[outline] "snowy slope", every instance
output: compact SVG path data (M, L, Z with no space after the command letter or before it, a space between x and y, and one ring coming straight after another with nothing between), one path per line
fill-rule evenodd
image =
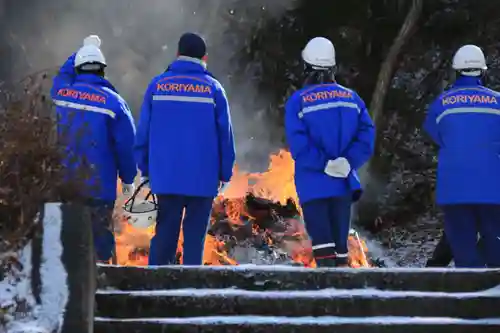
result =
M40 270L42 285L40 298L42 304L36 304L31 287L31 260L32 248L30 243L19 253L19 260L23 267L21 271L12 271L8 277L0 282L0 308L23 304L22 308L11 307L6 316L6 322L3 329L10 333L48 333L59 332L68 298L67 273L61 260L62 252L62 246L60 237L62 224L60 204L47 204L45 208L42 259Z

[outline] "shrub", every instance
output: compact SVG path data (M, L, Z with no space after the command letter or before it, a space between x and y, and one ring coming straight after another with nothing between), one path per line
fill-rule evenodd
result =
M56 128L56 123L51 100L44 93L47 89L49 82L47 73L38 73L23 80L17 89L2 93L0 108L0 253L9 253L17 250L25 244L35 229L37 214L44 202L55 202L67 200L76 200L79 196L84 173L82 167L82 177L69 181L65 180L64 169L62 165L63 153L57 137Z

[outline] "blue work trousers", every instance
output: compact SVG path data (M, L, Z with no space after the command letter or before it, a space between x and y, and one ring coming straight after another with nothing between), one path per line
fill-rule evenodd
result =
M314 200L304 203L302 206L307 231L312 240L313 252L318 266L344 266L348 264L348 239L350 227L352 196L343 197L334 197Z
M205 238L209 224L213 201L214 197L197 197L177 195L158 195L158 214L155 235L151 241L149 260L149 265L159 266L164 265L175 264L178 241L182 223L184 241L183 248L183 265L202 265L203 254ZM185 209L184 219L181 218Z
M455 264L455 267L464 268L482 268L487 267L496 268L500 267L500 205L476 204L466 204L462 205L443 205L445 232L452 251ZM481 241L478 245L478 234Z
M113 214L115 202L113 201L106 201L95 199L89 199L84 203L90 210L91 221L92 223L93 240L96 253L96 258L98 262L108 263L112 257L115 251L115 239L113 230Z

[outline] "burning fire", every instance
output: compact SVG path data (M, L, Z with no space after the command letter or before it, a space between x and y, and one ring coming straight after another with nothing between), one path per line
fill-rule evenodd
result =
M249 193L256 198L265 199L280 205L285 205L298 202L294 181L294 162L289 152L282 150L271 156L268 170L262 173L247 173L242 171L236 166L233 178L224 194L215 199L212 216L212 227L218 222L215 216L224 215L229 225L235 228L242 227L246 221L254 221L259 218L258 213L249 211L245 199ZM120 265L126 265L143 266L147 265L150 239L154 234L154 227L144 230L135 229L122 218L121 209L123 202L119 202L115 211L117 248L116 263ZM286 231L281 234L279 248L296 262L307 267L315 267L310 241L300 216L300 208L297 207L298 216L286 219L287 225ZM209 233L206 238L203 262L208 265L238 265L238 262L229 255L225 241L216 236ZM349 254L351 267L371 267L366 255L368 250L363 240L354 234L349 237ZM254 224L251 231L254 234L264 235L265 242L272 246L276 238L267 230L263 230ZM182 231L178 244L179 262L182 262L182 249L183 239Z

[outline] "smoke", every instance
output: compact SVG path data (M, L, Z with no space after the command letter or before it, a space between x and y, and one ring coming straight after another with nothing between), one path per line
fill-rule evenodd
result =
M268 103L266 96L257 92L254 82L259 81L253 64L238 64L238 56L251 40L252 31L264 20L278 17L294 5L294 0L279 1L271 0L142 0L69 0L0 0L0 45L2 60L0 67L0 81L17 80L26 75L47 68L55 68L61 65L65 59L79 48L84 37L90 34L98 34L103 42L102 48L108 62L107 76L129 103L136 117L142 100L142 95L151 79L165 70L168 64L175 56L178 38L183 32L190 31L202 33L208 42L209 68L225 86L230 100L238 154L238 164L247 169L260 168L267 164L269 153L282 145L277 138L277 125L266 121L265 107ZM234 80L238 66L244 66L245 79Z

